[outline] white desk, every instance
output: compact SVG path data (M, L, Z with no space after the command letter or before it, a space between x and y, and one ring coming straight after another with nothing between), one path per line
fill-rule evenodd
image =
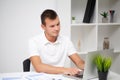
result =
M28 72L22 72L18 73L4 73L0 75L0 80L74 80L76 79L71 79L63 76L61 75L48 74L42 73Z
M22 72L18 73L1 73L0 76L0 80L75 80L77 79L73 79L71 78L65 77L62 75L60 75L48 74L42 73L28 72ZM120 75L112 72L110 72L108 76L108 80L120 80ZM99 80L97 78L95 79L89 79L92 80ZM81 79L80 79L78 80L83 80Z

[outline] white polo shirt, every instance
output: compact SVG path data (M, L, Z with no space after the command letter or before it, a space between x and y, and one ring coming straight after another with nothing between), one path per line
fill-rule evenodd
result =
M67 57L77 52L74 47L72 43L69 39L62 36L58 36L57 40L55 41L57 42L52 43L46 39L45 34L43 33L40 35L36 36L29 40L29 49L30 57L33 56L40 56L41 59L43 63L55 66L63 67L65 64L66 57Z

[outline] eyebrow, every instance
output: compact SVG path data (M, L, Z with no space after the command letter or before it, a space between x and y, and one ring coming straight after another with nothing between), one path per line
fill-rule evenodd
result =
M59 21L57 24L53 25L50 26L52 27L56 25L59 25L60 23Z
M59 22L58 22L57 25L61 23Z

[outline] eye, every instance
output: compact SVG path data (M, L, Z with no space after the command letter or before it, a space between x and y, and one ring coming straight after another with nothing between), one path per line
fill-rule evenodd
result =
M53 25L50 26L51 28L55 26Z

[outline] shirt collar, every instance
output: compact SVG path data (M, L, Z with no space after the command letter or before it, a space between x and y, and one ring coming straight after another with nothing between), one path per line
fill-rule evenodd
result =
M43 44L47 45L48 44L58 44L62 41L61 40L60 36L58 36L56 41L53 43L47 40L47 39L44 32L42 34L43 40Z

